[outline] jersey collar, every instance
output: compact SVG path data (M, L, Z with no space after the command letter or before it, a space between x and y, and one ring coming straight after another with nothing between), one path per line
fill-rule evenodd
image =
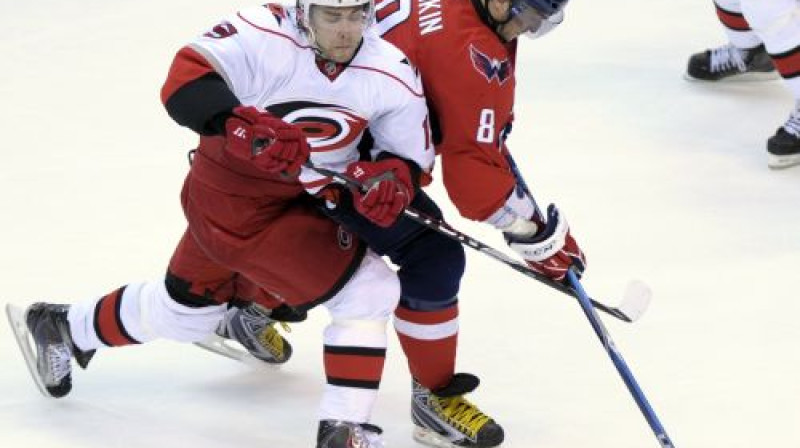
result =
M348 61L344 63L339 63L324 58L317 52L315 52L315 62L318 69L321 73L327 77L330 81L334 81L347 67L358 54L364 43L363 37L352 58Z

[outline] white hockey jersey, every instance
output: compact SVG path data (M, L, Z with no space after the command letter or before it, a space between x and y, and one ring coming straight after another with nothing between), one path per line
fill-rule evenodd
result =
M334 63L318 64L315 52L297 26L294 8L285 8L275 5L265 5L240 11L192 42L189 46L202 55L225 80L229 87L242 103L266 110L303 129L312 151L310 158L313 164L340 172L359 157L357 146L367 127L374 138L374 152L386 151L415 162L426 172L432 169L434 155L421 79L400 50L382 39L370 28L365 31L362 44L353 59L343 71ZM299 179L310 193L315 193L332 180L304 167Z

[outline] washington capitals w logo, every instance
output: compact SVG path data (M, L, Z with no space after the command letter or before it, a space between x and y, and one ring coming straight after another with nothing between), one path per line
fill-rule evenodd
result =
M505 59L501 61L491 58L476 48L472 45L470 45L470 55L474 68L486 78L489 83L496 77L498 81L498 83L502 85L510 76L511 72L511 65L508 59Z

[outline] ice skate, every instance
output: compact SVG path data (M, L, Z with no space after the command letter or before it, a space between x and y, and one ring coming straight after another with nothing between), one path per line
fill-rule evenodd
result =
M691 55L685 77L690 80L711 81L760 81L778 79L779 75L769 55L763 45L747 50L740 49L730 44Z
M775 135L768 139L767 145L768 157L768 166L773 169L779 169L786 168L800 164L800 102L798 102L784 125L778 129Z
M499 446L504 440L503 428L491 418L483 413L474 405L465 399L463 395L473 391L479 384L478 378L471 374L459 373L453 377L448 385L433 392L420 385L417 381L413 381L412 419L415 426L413 437L419 443L438 448L452 448L463 447L486 448Z
M244 308L231 307L226 313L215 334L205 341L196 343L196 345L229 358L250 364L260 364L279 365L288 361L292 353L292 348L289 342L280 334L276 328L277 321L271 318L271 311L257 305L253 304ZM290 331L287 324L280 322L285 331Z
M18 308L9 304L6 308L7 316L28 368L40 392L47 397L58 398L65 396L71 391L71 361L73 356L82 368L86 368L96 350L82 351L75 346L72 340L67 319L68 305L62 305L42 303L34 303L23 312Z
M345 421L327 420L320 421L317 439L317 448L385 448L381 436L382 430L378 427L374 425L364 423L360 424Z

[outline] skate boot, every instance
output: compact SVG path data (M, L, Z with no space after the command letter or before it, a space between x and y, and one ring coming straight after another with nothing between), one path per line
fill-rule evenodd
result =
M41 303L32 304L20 317L13 308L8 307L8 314L13 330L32 375L41 392L46 396L57 398L65 396L71 391L71 361L73 356L81 368L85 369L96 350L83 351L77 348L72 341L67 318L69 305ZM35 347L30 344L31 337Z
M686 78L690 80L715 81L725 80L732 81L752 81L777 79L779 76L769 55L763 45L750 49L740 49L730 44L692 55L689 61Z
M778 129L775 135L768 139L767 145L768 155L768 167L775 169L786 168L800 164L800 101L795 106L795 107L786 123Z
M381 436L382 430L377 426L365 423L361 424L343 421L331 420L320 420L316 448L385 448Z
M413 437L417 442L434 447L443 448L469 447L480 448L487 448L499 446L504 440L504 430L491 418L483 413L474 405L462 397L477 388L479 380L476 376L464 373L456 373L448 385L432 392L413 380L412 419L415 426Z
M253 357L270 364L282 364L289 360L293 351L290 344L278 331L275 327L278 322L270 317L271 311L258 305L253 304L243 308L232 308L228 310L217 332L222 337L238 341ZM286 323L280 322L285 331L291 331Z

